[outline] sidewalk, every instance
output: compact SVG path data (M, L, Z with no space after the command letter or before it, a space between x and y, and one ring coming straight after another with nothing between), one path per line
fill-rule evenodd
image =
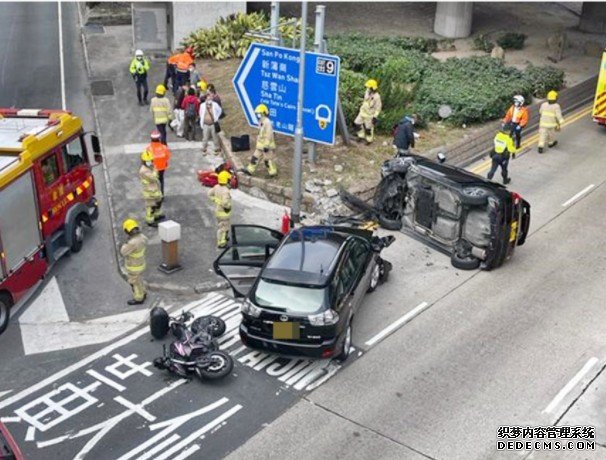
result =
M145 212L138 175L140 163L139 155L148 142L150 132L154 129L148 106L138 107L134 84L127 69L133 55L131 26L105 26L105 34L86 33L86 43L92 82L109 81L113 87L113 95L93 95L104 154L104 167L108 177L108 203L100 203L111 207L112 225L118 247L126 238L120 226L125 218L134 217L142 224L143 232L149 239L147 258L148 268L145 278L151 289L183 294L190 294L223 288L227 285L212 271L212 264L219 252L216 248L216 227L213 208L207 198L207 188L201 187L195 171L216 166L222 161L221 157L202 156L200 142L188 142L169 131L168 144L174 154L165 178L165 198L163 209L167 217L181 224L182 236L179 244L180 260L184 270L168 275L156 269L162 261L161 243L157 230L144 225ZM232 223L252 223L279 229L283 207L245 194L237 190L232 193L234 204ZM149 83L151 96L157 83L162 82L165 68L165 57L153 57Z

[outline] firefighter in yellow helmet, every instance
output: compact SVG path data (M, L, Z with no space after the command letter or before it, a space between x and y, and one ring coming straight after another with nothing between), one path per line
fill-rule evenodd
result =
M157 227L158 223L165 217L161 212L161 206L163 198L158 172L154 169L153 162L153 153L146 149L141 155L141 166L139 170L139 176L142 187L142 194L145 201L146 213L146 222L148 226Z
M231 178L231 174L227 171L223 170L217 176L218 183L208 192L208 197L215 205L215 214L217 221L217 248L223 248L227 246L228 236L230 228L230 219L232 207L232 202L229 187L229 182Z
M250 175L254 174L259 162L263 160L270 177L276 176L278 172L275 162L275 148L276 148L272 124L269 118L269 108L264 104L259 104L255 109L255 113L259 120L259 133L257 137L256 148L247 167L244 170L245 173Z
M152 113L153 121L157 129L161 134L161 142L166 145L167 141L166 126L173 117L172 106L170 100L165 96L166 92L166 87L160 83L156 88L155 93L155 97L152 98L150 106L150 112Z
M368 145L374 140L374 129L377 123L377 120L382 108L382 104L380 95L378 92L378 84L376 80L370 79L365 84L366 90L363 102L360 108L358 115L354 121L354 124L357 130L357 136L359 140L365 140Z
M141 233L137 222L132 219L126 219L123 223L123 229L129 239L120 247L120 252L124 259L124 266L127 276L127 281L131 286L133 294L133 299L127 301L127 305L136 305L144 303L146 296L146 290L142 278L143 273L146 268L146 260L145 255L147 242L147 238Z
M539 111L540 115L539 126L539 131L538 152L543 154L546 142L549 148L554 147L558 142L555 138L555 131L559 131L564 121L561 111L561 107L557 102L558 94L556 91L552 90L547 93L547 101L541 105Z

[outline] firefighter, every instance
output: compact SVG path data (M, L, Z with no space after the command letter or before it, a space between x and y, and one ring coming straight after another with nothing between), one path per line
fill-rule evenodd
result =
M272 124L269 118L269 110L265 104L259 104L255 109L255 113L259 120L259 132L256 144L256 148L247 167L243 170L246 174L250 175L254 174L259 162L263 160L270 177L275 177L278 172L275 162L275 155L274 151L276 147L275 142Z
M501 167L501 173L503 178L503 182L505 185L511 182L511 180L508 176L508 165L510 157L515 160L516 150L511 134L511 126L508 124L503 124L500 130L496 135L494 139L494 148L490 155L492 159L492 165L487 177L491 180L499 166Z
M365 140L368 146L374 139L374 129L377 123L377 119L382 109L382 104L380 95L378 92L378 84L376 80L370 79L365 84L366 90L363 102L361 106L357 117L354 122L354 124L357 130L357 136L359 140Z
M128 241L121 246L120 251L125 260L124 267L127 274L127 281L131 286L133 294L133 298L127 301L127 305L136 305L143 304L146 299L146 290L142 278L143 273L146 268L146 260L145 255L147 242L147 238L141 233L137 222L133 219L126 219L123 223L123 230L128 236Z
M150 62L144 55L143 50L136 50L135 56L131 62L129 70L135 82L139 104L141 106L149 104L148 99L148 90L147 75L150 68Z
M156 95L151 101L150 110L153 116L153 120L157 130L160 132L162 144L167 145L166 126L173 116L171 104L168 98L165 97L166 91L166 87L161 84L157 86L155 91Z
M538 153L543 153L546 141L549 148L554 147L558 142L555 138L555 131L559 131L564 121L561 111L561 106L557 103L558 93L552 89L547 95L547 101L540 106L539 136L538 147Z
M231 174L228 171L224 170L218 173L217 178L218 183L208 192L209 199L215 203L215 214L217 221L217 247L220 249L225 248L227 244L230 227L230 218L232 205L229 184L231 178Z
M509 108L503 121L504 124L509 124L511 131L511 136L515 138L515 143L516 149L520 149L522 131L528 123L529 119L529 110L524 106L525 100L522 95L515 95L513 98L513 105Z
M146 150L141 154L141 160L142 164L139 172L139 176L142 186L142 193L145 201L146 213L146 222L148 226L157 227L158 223L165 217L161 212L161 206L163 197L157 171L153 169L153 155L150 151Z
M153 168L157 171L160 184L160 189L164 198L164 174L166 169L168 169L171 156L171 151L167 146L161 143L161 135L159 131L155 130L150 135L151 140L150 144L146 147L146 151L150 152L153 157Z

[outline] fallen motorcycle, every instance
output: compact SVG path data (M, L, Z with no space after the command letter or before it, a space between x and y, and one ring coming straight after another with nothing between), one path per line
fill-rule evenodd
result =
M157 307L151 311L150 327L155 338L165 337L169 330L177 340L173 341L167 349L166 345L163 346L163 356L156 358L153 363L156 368L167 370L184 378L190 378L190 374L194 373L202 380L208 379L210 380L222 378L230 374L233 368L233 359L227 353L220 351L216 338L225 332L225 324L222 319L214 316L205 316L195 319L188 328L186 324L193 319L193 315L187 311L176 317L170 317L165 310Z

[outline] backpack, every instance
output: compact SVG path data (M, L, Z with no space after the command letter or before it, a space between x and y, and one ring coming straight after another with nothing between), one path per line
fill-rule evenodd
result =
M188 118L195 118L197 114L196 112L195 103L193 102L188 102L186 106L186 108L185 113Z

